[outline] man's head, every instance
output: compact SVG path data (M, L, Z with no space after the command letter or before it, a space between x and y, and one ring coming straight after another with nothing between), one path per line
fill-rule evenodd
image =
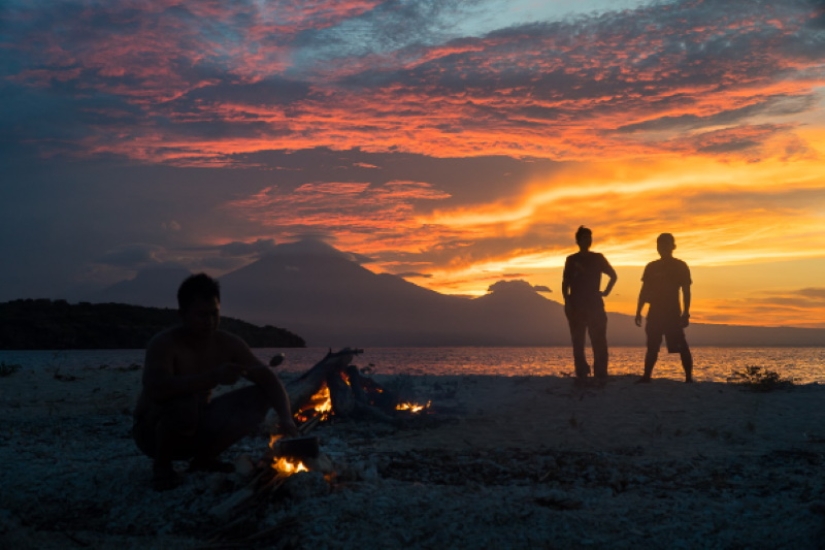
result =
M584 226L580 226L575 234L575 238L580 250L584 251L589 250L592 244L592 231Z
M187 277L180 286L177 295L179 310L184 326L194 333L202 334L216 330L218 325L220 313L220 287L218 281L203 273Z
M661 257L672 257L673 252L676 248L675 237L670 233L661 233L657 239L657 250Z

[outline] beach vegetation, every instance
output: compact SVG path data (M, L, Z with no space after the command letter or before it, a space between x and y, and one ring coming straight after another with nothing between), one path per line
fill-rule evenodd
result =
M22 368L20 364L11 363L7 363L4 361L0 363L0 377L6 377L10 376L18 371Z
M732 371L732 375L726 379L728 382L738 385L750 391L765 392L792 388L794 383L792 378L783 378L778 372L758 366L746 366L744 369Z

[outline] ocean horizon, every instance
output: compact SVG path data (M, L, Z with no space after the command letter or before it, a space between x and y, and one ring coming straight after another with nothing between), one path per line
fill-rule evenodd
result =
M572 350L569 346L547 347L367 347L352 363L377 375L440 375L573 376ZM697 347L692 348L694 359L694 377L696 381L725 382L732 374L753 366L777 372L782 378L791 378L796 384L825 383L825 347ZM103 368L124 368L143 364L144 349L128 350L4 350L0 351L0 363L17 364L24 368L59 370L64 373ZM287 357L277 372L303 372L323 358L330 348L311 347L307 348L256 348L251 351L266 364L273 355L282 353ZM645 347L611 347L609 369L609 375L642 375ZM663 346L654 373L655 378L683 380L683 373L678 354L667 354Z

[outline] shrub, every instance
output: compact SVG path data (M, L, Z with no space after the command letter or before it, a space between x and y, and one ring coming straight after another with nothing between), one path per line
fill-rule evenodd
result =
M731 376L727 378L727 381L741 386L752 391L763 392L768 392L781 389L788 389L794 386L792 378L782 378L777 372L757 366L747 366L742 370L733 370Z

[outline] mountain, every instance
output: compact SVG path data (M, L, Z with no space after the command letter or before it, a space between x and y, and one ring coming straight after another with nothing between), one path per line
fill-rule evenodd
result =
M528 346L569 345L569 334L562 304L544 297L525 281L501 281L492 286L487 295L472 299L441 294L418 286L394 275L374 273L358 263L363 259L316 240L306 240L276 246L272 253L255 262L221 277L222 312L254 323L288 327L305 338L309 346ZM825 344L825 330L692 324L687 338L692 345L741 346L815 346ZM188 272L167 274L143 274L117 288L107 289L105 296L121 295L137 301L155 293L154 299L174 299L174 291ZM644 331L634 325L632 316L609 312L608 336L610 345L644 345ZM152 290L163 281L163 290Z
M88 294L81 300L93 303L118 303L165 308L177 308L176 292L181 282L192 273L188 269L177 267L157 267L142 270L132 279L119 282L102 290Z

